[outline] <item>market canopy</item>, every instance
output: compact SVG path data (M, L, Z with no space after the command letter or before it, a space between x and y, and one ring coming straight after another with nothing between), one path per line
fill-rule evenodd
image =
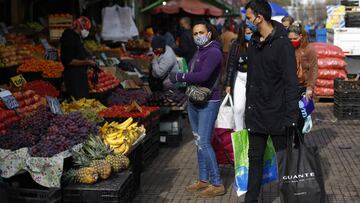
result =
M287 16L289 15L287 11L282 7L279 5L275 3L271 3L273 2L269 3L271 7L272 11L272 16ZM244 9L240 12L244 14L246 13L246 10Z
M157 7L153 9L153 12L157 14L158 13L174 14L179 13L181 9L188 13L196 15L205 15L218 16L222 16L224 12L223 11L222 9L218 8L207 3L203 2L199 0L170 0L172 1L168 1L166 5L162 5Z

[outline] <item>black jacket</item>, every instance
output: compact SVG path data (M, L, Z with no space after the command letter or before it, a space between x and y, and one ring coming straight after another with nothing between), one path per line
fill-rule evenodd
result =
M298 115L299 111L298 104L299 97L298 92L298 84L296 72L296 66L295 51L287 36L285 28L278 22L272 21L274 30L265 41L260 42L260 33L254 33L248 52L248 74L247 83L245 119L246 126L250 132L261 133L275 135L283 135L285 131L285 126L289 126L297 122Z
M179 44L179 48L175 49L175 53L180 56L185 58L185 59L188 65L190 61L194 55L197 49L197 48L193 40L192 32L189 28L189 30L183 30L185 31L181 34Z
M247 53L243 52L242 51L239 55L237 54L239 47L240 49L240 45L239 41L235 40L231 43L231 44L226 65L226 75L224 85L227 86L234 87L236 75L237 75L237 71L246 72L247 72Z

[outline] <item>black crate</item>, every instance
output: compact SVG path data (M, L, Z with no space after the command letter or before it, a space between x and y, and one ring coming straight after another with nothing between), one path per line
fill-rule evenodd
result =
M339 105L335 103L334 108L334 113L335 117L336 117L341 120L352 119L360 119L360 105Z
M16 202L17 203L61 203L62 199L61 190L60 188L47 188L40 185L36 183L28 172L6 179L4 179L4 183L2 183L2 187L0 189L6 192L7 197L7 201L10 203Z
M173 135L165 134L160 133L160 142L167 145L167 146L174 147L179 147L182 140L182 134Z
M42 72L23 72L25 73L21 73L26 80L26 81L30 82L28 81L41 80L42 78Z
M140 187L141 179L142 165L142 161L143 147L141 143L138 143L137 145L133 147L128 155L127 155L130 161L130 165L129 170L132 171L134 179L134 185L136 190Z
M146 138L143 143L143 157L142 161L143 169L144 169L151 164L152 161L159 155L160 145L160 140L159 127L157 124L157 127L153 128L153 130L148 133Z
M63 188L63 203L119 203L126 203L131 202L134 197L136 193L136 189L135 189L133 173L129 171L125 171L125 172L114 174L108 179L97 183L92 185L80 184L72 184L67 186Z
M334 90L337 91L343 92L344 91L356 91L360 93L360 80L351 79L355 76L353 75L348 75L348 78L350 79L344 79L336 78L334 81Z
M341 91L335 90L334 95L334 102L340 106L345 105L360 105L360 89L358 92L357 90Z

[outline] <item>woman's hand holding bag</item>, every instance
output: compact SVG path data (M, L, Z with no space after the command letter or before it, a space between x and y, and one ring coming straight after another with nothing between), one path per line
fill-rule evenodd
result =
M234 113L234 106L232 98L230 94L227 94L223 101L222 101L217 118L215 125L215 128L234 129L235 128ZM226 105L228 102L229 100L230 106Z

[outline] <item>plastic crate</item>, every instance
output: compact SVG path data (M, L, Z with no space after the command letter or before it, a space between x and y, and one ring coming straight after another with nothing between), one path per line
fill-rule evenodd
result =
M339 91L335 90L334 95L334 100L335 104L340 105L338 106L349 105L360 105L360 89L359 91L355 90L351 91Z
M1 183L2 185L0 189L6 192L7 197L7 201L10 203L50 203L61 203L62 199L61 188L47 188L40 185L36 183L28 172L25 173L20 174L7 179L3 179L5 183Z
M67 186L63 188L63 203L117 203L119 202L124 203L131 202L134 197L136 193L133 174L129 171L125 171L125 172L114 174L107 180L102 181L97 183L93 185L77 184L72 184Z
M324 29L316 29L316 42L327 42L327 31L324 27Z
M140 186L141 181L142 163L142 159L143 147L141 143L139 143L132 149L131 150L129 154L127 155L130 161L130 165L129 170L132 171L134 179L134 184L136 191Z
M358 79L353 79L357 76L355 75L350 75L349 73L348 78L350 79L341 79L339 78L335 79L334 84L334 90L337 91L356 91L360 92L360 80Z
M159 129L161 134L174 135L176 135L181 134L182 120L181 114L179 115L180 114L175 115L169 114L161 118L159 125L160 125Z
M143 169L144 169L151 164L152 161L159 155L160 141L159 125L158 125L152 129L147 135L147 138L144 140L143 145L143 157L142 161Z
M334 113L335 117L336 117L341 120L352 119L360 119L360 105L341 105L341 106L335 103L334 108Z

